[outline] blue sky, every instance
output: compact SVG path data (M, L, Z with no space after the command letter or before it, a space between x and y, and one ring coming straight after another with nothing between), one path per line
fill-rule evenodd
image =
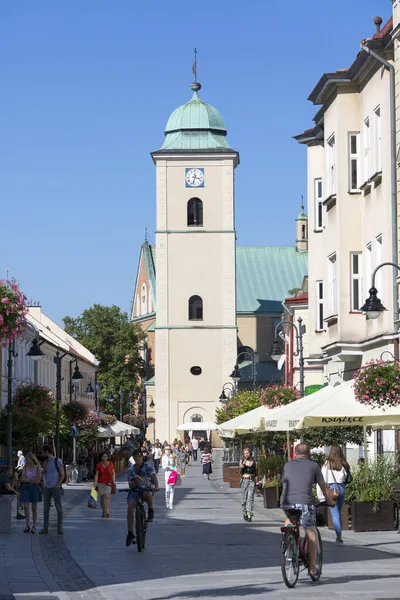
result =
M130 309L140 247L146 226L153 241L155 225L155 170L149 153L161 147L164 127L171 111L191 98L193 47L198 47L198 80L202 83L201 98L220 109L228 129L228 142L240 152L241 163L236 172L236 222L239 245L291 245L295 238L294 219L299 212L301 195L306 196L306 151L291 138L310 126L316 109L306 99L322 73L348 67L358 53L360 40L374 33L373 17L379 13L385 21L391 16L391 0L306 0L255 0L246 3L235 0L172 1L94 0L59 2L52 0L2 1L0 8L0 116L1 277L9 269L28 297L41 302L44 311L59 323L64 315L76 316L95 302Z

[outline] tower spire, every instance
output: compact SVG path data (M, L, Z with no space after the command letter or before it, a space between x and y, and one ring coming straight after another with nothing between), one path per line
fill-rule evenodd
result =
M194 77L194 81L191 85L190 87L194 92L198 92L201 88L201 84L197 81L197 54L198 52L196 47L194 50L194 61L192 66L192 70Z

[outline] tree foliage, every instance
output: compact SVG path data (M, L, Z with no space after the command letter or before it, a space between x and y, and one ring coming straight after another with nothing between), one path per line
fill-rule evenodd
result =
M66 332L76 339L92 352L100 362L98 380L102 387L102 406L108 412L119 413L120 403L118 394L121 389L124 393L123 402L123 408L127 409L129 392L138 391L139 377L143 364L139 351L144 338L143 333L129 322L128 314L116 306L109 307L95 304L76 318L67 316L63 320ZM107 402L111 391L117 400L112 404Z
M311 448L324 446L337 445L342 445L348 443L359 445L363 444L363 427L315 427L313 428L305 428L296 432L298 439L303 439L305 443L309 444ZM372 430L368 427L368 433Z
M14 395L13 400L14 407L13 414L13 444L25 449L35 446L39 436L49 436L54 433L55 421L55 408L53 398L50 390L42 386L34 384L23 385L18 387ZM0 415L0 443L5 444L7 435L7 410L4 408Z
M252 391L243 389L244 390L238 390L234 397L229 399L224 406L216 409L216 423L219 424L223 423L238 416L261 406L260 394L260 390L257 390L255 394Z

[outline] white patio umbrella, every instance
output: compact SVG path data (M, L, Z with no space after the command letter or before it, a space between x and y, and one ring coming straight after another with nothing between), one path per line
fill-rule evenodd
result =
M176 429L178 431L189 431L189 436L192 437L192 431L194 430L207 431L207 438L210 439L210 432L214 430L218 430L218 426L214 423L202 422L203 421L196 422L190 422L179 425Z
M119 437L123 436L132 435L130 434L136 435L140 433L140 429L117 420L114 424L103 427L99 427L98 437L101 438Z

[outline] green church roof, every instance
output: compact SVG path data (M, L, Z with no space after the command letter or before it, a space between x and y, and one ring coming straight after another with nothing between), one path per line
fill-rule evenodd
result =
M194 92L191 100L175 109L169 118L165 130L165 139L161 149L166 150L208 150L231 149L226 139L227 131L222 117L220 113L217 109L201 100L198 94L201 86L198 82L191 84L191 88Z
M301 287L304 277L308 272L308 252L299 252L292 246L275 247L271 246L237 246L236 251L237 281L237 313L255 313L282 312L282 302L289 294L289 290L295 287Z
M306 213L305 212L303 204L301 207L301 211L297 218L295 219L296 221L303 220L308 220L308 217Z

